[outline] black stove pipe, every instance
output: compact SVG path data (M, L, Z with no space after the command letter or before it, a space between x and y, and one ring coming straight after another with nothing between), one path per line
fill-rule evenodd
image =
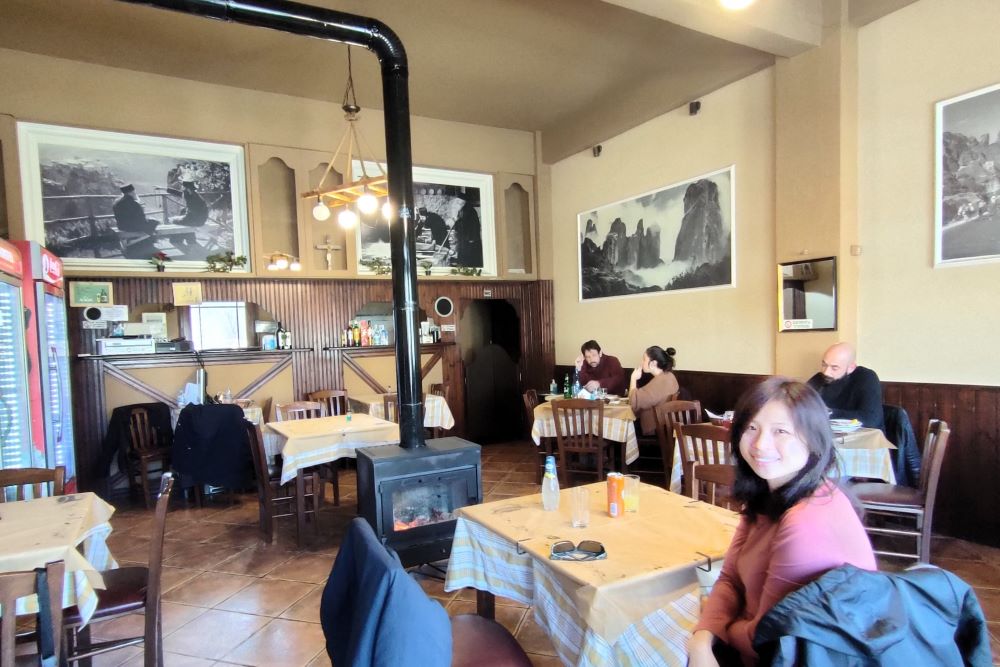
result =
M390 229L399 419L401 446L405 448L424 447L419 341L416 255L413 222L413 193L407 58L401 41L391 29L378 20L282 0L121 0L133 4L148 5L194 15L261 27L363 47L374 52L381 63L389 198L393 210Z

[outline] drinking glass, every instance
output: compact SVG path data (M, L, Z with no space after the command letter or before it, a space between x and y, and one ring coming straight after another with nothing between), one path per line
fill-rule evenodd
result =
M575 528L585 528L589 526L589 518L590 492L586 487L573 487L571 492L572 526Z
M638 475L630 474L625 475L624 504L626 512L637 512L639 508L639 488L640 479Z

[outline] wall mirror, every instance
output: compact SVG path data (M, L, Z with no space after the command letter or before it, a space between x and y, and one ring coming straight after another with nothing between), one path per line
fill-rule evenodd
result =
M836 257L823 258L778 264L779 310L778 319L779 331L819 331L837 330Z

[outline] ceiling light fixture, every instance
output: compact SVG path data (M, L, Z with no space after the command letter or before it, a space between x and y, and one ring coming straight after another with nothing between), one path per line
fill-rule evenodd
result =
M756 0L719 0L721 6L728 10L743 10L750 6Z
M388 181L386 173L378 162L366 160L362 152L362 144L370 156L374 154L356 126L361 108L357 103L353 81L351 51L348 45L348 77L342 104L347 127L316 188L301 195L302 199L316 197L317 203L313 208L313 215L316 220L323 221L329 219L332 208L344 207L337 218L340 225L346 229L355 226L362 217L374 214L379 209L379 198L388 196ZM327 187L325 182L346 142L346 153L345 182L339 186ZM361 177L354 181L353 173L355 160L360 165ZM356 206L361 216L352 209Z
M267 254L268 263L266 268L270 271L287 270L296 272L301 270L301 264L298 258L287 253L277 251Z

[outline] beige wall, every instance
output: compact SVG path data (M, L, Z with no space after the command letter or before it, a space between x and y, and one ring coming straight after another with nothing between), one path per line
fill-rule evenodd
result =
M934 105L938 101L1000 82L1000 53L996 29L1000 22L1000 4L994 0L922 0L859 30L859 42L860 238L865 252L861 259L858 340L862 363L876 369L882 378L899 381L917 381L1000 385L1000 357L996 354L1000 317L997 296L1000 279L1000 263L933 268L934 216Z
M238 143L257 143L334 151L344 131L343 113L336 104L173 78L0 49L0 112L24 120ZM411 117L412 155L417 165L485 172L535 173L534 135L527 132ZM381 159L385 154L381 111L371 110L361 112L361 132Z
M774 71L769 69L746 78L702 99L701 114L691 117L685 108L671 112L606 142L598 159L589 150L554 164L551 170L551 259L554 276L556 363L571 363L575 358L582 342L592 337L626 366L637 365L643 349L653 344L676 347L678 368L754 373L770 373L773 362L777 307L774 259ZM579 303L579 281L577 213L631 197L731 165L735 163L735 288L681 292Z

